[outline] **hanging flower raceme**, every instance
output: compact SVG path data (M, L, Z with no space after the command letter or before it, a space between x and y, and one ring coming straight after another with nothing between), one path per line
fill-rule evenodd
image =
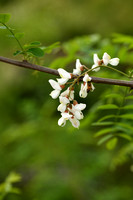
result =
M76 85L79 85L79 82L81 82L81 87L79 92L79 96L83 98L86 98L89 92L89 91L93 92L95 88L92 83L92 79L89 75L91 71L98 71L102 65L106 66L110 64L114 66L118 65L119 61L119 58L112 58L106 53L104 53L102 60L99 59L97 54L94 54L94 64L91 69L90 69L85 66L81 64L79 59L76 60L76 67L77 68L73 69L73 74L72 74L61 68L57 69L60 76L60 78L57 78L57 81L50 79L49 82L53 89L54 89L50 94L50 96L54 99L58 98L59 96L59 101L60 103L57 109L61 114L61 116L59 120L58 121L58 125L62 127L66 125L66 121L70 121L73 127L78 128L79 128L80 124L80 120L84 118L83 112L82 111L86 108L86 104L80 103L78 103L75 99L74 94L74 90ZM67 87L66 89L63 88ZM71 80L71 82L68 81Z

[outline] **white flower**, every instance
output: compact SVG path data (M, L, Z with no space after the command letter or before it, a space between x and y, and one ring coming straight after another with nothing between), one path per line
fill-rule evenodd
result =
M93 64L92 69L98 66L99 66L100 59L99 58L97 54L94 54L93 58L94 62L94 66ZM100 67L97 68L92 71L96 71L96 72L100 70Z
M80 124L79 120L75 117L69 119L73 126L73 127L78 128L79 128Z
M69 87L68 89L61 93L61 96L65 96L63 97L70 95L69 97L69 101L70 99L72 101L74 98L74 90L71 90L71 92Z
M119 58L115 58L111 59L111 57L105 52L103 56L103 61L104 65L108 66L106 65L110 64L114 66L117 66L119 63Z
M61 78L67 79L71 79L71 74L65 70L61 68L59 68L58 71Z
M87 83L85 83L85 86L82 82L80 92L79 91L79 96L83 98L86 98L88 93L87 92Z
M68 98L61 96L59 97L60 103L66 104L70 102Z
M93 64L92 69L96 67L97 67L99 67L95 69L92 71L99 71L100 69L100 67L97 66L99 66L103 64L103 65L108 66L106 65L110 64L114 66L117 66L119 63L119 58L114 58L110 59L112 58L105 52L103 55L103 56L102 60L99 59L97 54L94 54L93 60L94 58L94 66Z
M76 62L76 69L73 69L73 74L76 75L80 75L83 68L83 65L81 64L79 59L77 59Z
M60 96L59 99L61 104L58 106L57 110L61 112L65 112L67 106L65 105L69 103L70 103L69 99L65 97Z
M59 68L58 71L61 78L56 80L59 81L57 82L61 85L67 84L66 83L70 78L71 80L71 74L69 73L65 70L61 68Z
M65 127L66 121L67 120L71 118L73 116L68 113L61 113L62 117L58 120L58 125L63 127L64 125Z
M91 81L91 76L90 78L88 74L85 74L84 79L83 77L83 82L86 82Z
M59 95L62 89L59 84L59 83L51 79L50 78L49 82L53 89L54 89L50 94L50 96L54 99L56 99Z
M63 113L64 111L65 113L66 108L66 104L61 103L57 108L57 110Z
M82 112L80 111L83 110L86 108L86 104L79 103L81 104L72 105L72 111L75 117L79 120L83 119L84 117Z

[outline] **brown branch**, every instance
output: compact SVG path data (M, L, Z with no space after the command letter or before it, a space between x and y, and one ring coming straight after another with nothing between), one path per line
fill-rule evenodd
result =
M57 70L41 66L29 63L30 62L24 61L19 61L7 58L0 56L0 61L6 63L18 66L18 67L22 67L35 70L51 74L58 76L59 76L59 74ZM124 86L133 88L133 81L128 81L113 79L104 78L94 77L90 77L92 78L92 82L97 83L107 84L116 85Z

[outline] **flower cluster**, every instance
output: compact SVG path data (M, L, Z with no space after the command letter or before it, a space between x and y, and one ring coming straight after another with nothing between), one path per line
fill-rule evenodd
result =
M88 94L89 91L93 91L95 88L92 83L92 79L89 75L88 73L92 71L98 71L100 68L100 66L106 66L110 64L114 66L118 65L119 61L119 58L115 58L111 59L111 57L106 53L105 52L101 61L98 57L97 54L94 54L94 64L91 69L89 69L85 66L81 64L79 59L76 60L76 68L74 69L72 74L61 68L57 69L60 76L60 78L57 78L57 81L50 79L49 82L53 89L54 89L50 94L50 96L54 99L58 98L59 96L59 101L60 103L57 109L61 113L61 117L58 121L58 125L63 127L66 123L67 120L69 120L75 128L79 128L80 124L80 120L83 119L84 116L82 112L86 107L86 104L80 103L77 102L74 98L74 88L77 82L77 85L82 78L81 88L79 92L79 96L82 98L86 98ZM67 85L69 85L66 90L62 91ZM69 81L70 79L74 81L70 82Z
M109 64L114 65L112 66L117 66L119 63L119 58L115 58L111 59L111 58L106 52L103 54L103 58L100 60L97 54L94 54L93 61L94 59L94 65L92 67L93 71L99 71L100 69L100 67L98 67L102 65L107 66Z

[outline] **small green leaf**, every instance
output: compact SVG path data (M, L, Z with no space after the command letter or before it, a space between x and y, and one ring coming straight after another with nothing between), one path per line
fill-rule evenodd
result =
M124 115L120 115L119 118L127 119L132 120L133 120L133 114L122 114Z
M38 41L35 41L30 43L32 45L33 45L37 46L42 44Z
M44 52L49 54L50 53L54 50L52 49L54 49L60 46L60 42L55 42L57 43L54 43L46 47L43 47Z
M127 96L125 99L129 100L133 100L133 95L131 96Z
M16 33L15 36L18 40L22 38L24 35L24 33Z
M118 133L117 136L121 137L130 141L132 140L132 137L126 134L122 133Z
M114 136L110 134L111 135L107 135L103 137L98 141L98 145L101 145L102 144Z
M97 108L103 110L110 109L116 109L120 108L116 105L112 104L108 104L106 105L102 105Z
M103 129L97 132L94 136L95 137L99 137L100 136L111 132L112 134L113 129L111 128L106 128L104 129Z
M98 122L92 123L92 126L109 126L114 124L114 122L109 121L107 122Z
M113 94L109 94L104 97L105 98L111 98L122 99L123 98L120 94L112 93Z
M122 109L128 109L126 110L131 109L129 110L133 109L133 105L127 105L121 108Z
M113 150L115 147L117 143L118 139L116 137L114 138L113 138L106 143L106 146L108 150Z
M16 172L11 172L6 179L6 183L13 183L21 181L21 177L20 174L14 173Z
M5 24L6 23L10 20L11 15L9 14L0 14L0 22Z
M17 50L17 51L12 54L15 56L23 53L22 52L22 51Z
M104 121L104 120L112 118L115 118L115 115L107 115L98 120L98 122Z
M37 57L41 57L44 56L44 51L40 48L31 48L26 51L32 54Z

